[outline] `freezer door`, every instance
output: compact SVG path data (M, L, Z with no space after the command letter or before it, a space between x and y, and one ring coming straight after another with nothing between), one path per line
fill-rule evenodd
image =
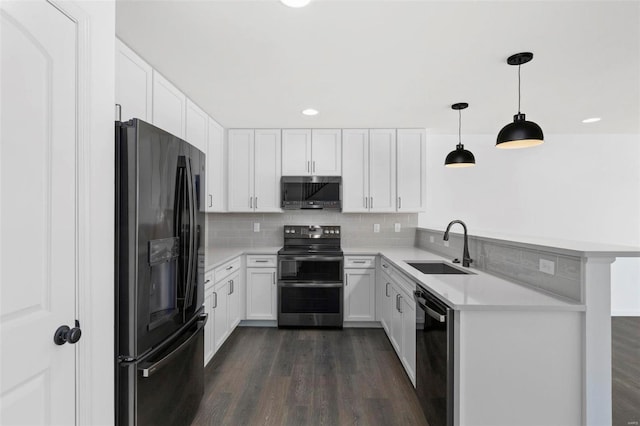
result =
M190 425L197 411L204 392L204 331L206 316L192 324L186 331L167 346L136 363L121 363L118 369L119 378L118 382L117 421L120 426L140 426L145 425L164 426L173 426Z

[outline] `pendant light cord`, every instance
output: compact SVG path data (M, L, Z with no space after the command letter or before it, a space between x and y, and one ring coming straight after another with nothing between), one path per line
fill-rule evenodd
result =
M521 64L519 64L518 67L518 114L521 114L521 79L520 74Z
M459 143L461 146L461 110L458 110L459 114Z

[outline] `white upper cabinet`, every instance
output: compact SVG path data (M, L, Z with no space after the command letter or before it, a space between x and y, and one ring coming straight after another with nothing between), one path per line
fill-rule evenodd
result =
M395 195L396 187L396 142L394 129L350 129L343 131L343 194L343 212L394 212L396 207Z
M207 114L189 99L186 99L186 129L185 140L206 154L208 142L207 137L209 123L208 122L209 118Z
M281 212L280 182L281 174L281 130L268 129L270 130L255 130L254 147L254 210L257 212Z
M307 129L286 129L282 131L282 176L298 176L311 174L311 130Z
M253 151L254 149L254 131L246 129L233 129L228 131L228 210L231 212L254 212L254 207L253 203L254 181Z
M226 211L226 199L225 195L226 187L226 168L227 164L226 157L226 152L224 140L224 131L223 127L211 118L208 118L207 170L205 212L222 212Z
M369 134L369 177L370 193L369 212L394 212L396 209L396 133L395 129L372 129ZM402 164L398 169L405 167Z
M274 129L265 130L233 129L228 132L228 150L229 154L228 169L228 211L233 212L281 212L280 204L281 142L281 135L280 130Z
M312 129L312 141L311 174L321 176L340 176L342 171L342 142L340 129Z
M402 212L422 212L425 210L426 188L426 131L423 129L397 129L397 160L398 164L397 175L397 211Z
M178 89L155 70L153 72L153 116L152 121L154 125L180 138L185 139L186 121L186 96Z
M369 129L344 129L342 136L343 140L342 145L342 160L344 164L342 175L342 188L343 192L342 207L342 212L368 212L369 196Z
M342 141L340 129L284 129L282 133L282 176L289 176L316 175L323 176L340 176L342 167L341 154L341 147Z
M121 120L126 121L132 118L138 118L146 121L150 121L152 116L152 104L153 72L152 67L148 64L118 39L116 39L116 53L115 64L116 68L115 91L115 102L121 106Z

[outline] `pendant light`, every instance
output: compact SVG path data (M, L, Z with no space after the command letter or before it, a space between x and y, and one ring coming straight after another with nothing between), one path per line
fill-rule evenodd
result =
M533 59L533 53L529 52L523 52L512 55L506 61L510 65L518 65L518 112L514 117L514 122L504 126L497 136L496 147L503 149L512 149L525 148L539 145L544 142L543 130L534 122L525 120L525 114L521 113L520 108L521 95L520 86L520 71L521 65L527 63Z
M469 151L464 149L464 146L461 142L461 110L468 108L468 103L456 103L451 106L452 109L459 111L459 125L458 132L459 140L455 150L450 152L445 159L445 167L458 168L475 166L475 159L473 154Z

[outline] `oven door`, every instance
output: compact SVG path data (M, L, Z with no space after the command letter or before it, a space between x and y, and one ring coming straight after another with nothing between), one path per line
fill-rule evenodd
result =
M278 327L343 327L343 283L288 283L278 282Z
M343 283L343 256L311 255L280 255L278 258L278 270L279 282L284 284L289 283L306 283L310 284L317 283Z

